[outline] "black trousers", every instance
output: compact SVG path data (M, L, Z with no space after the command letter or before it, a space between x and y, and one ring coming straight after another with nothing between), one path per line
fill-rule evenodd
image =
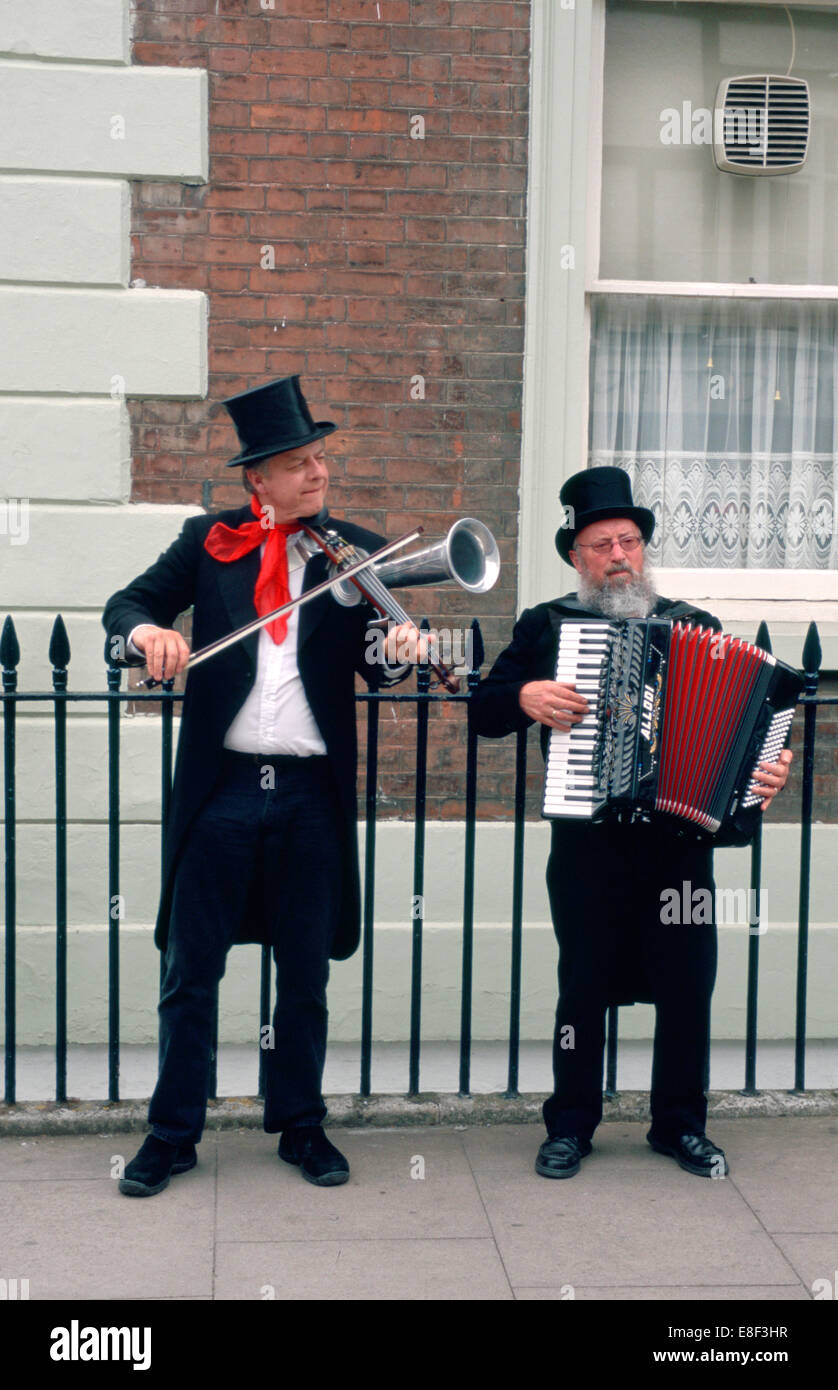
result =
M339 913L341 876L341 815L328 759L321 757L253 761L236 754L226 754L219 783L190 830L177 870L159 1011L159 1075L148 1116L156 1136L171 1143L199 1142L205 1121L214 1007L228 952L245 912L257 908L267 925L277 970L277 995L271 1033L265 1038L266 1084L264 1128L269 1132L321 1121L327 1114L322 1095L328 1017L326 999L330 950ZM254 1019L254 1058L259 1024Z
M709 1051L710 1004L716 971L717 952L711 846L681 837L659 823L624 825L613 821L595 825L555 822L547 877L554 927L559 945L559 993L553 1049L554 1092L542 1108L548 1134L590 1138L602 1117L603 1058L606 1010L611 1003L654 1002L656 1015L651 1088L652 1131L662 1140L704 1131L707 1108L704 1081Z

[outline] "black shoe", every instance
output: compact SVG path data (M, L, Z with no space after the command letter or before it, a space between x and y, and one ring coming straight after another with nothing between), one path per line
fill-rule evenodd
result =
M119 1181L119 1192L131 1196L145 1196L157 1194L167 1186L171 1175L185 1172L197 1165L197 1156L195 1144L176 1146L161 1140L153 1134L149 1134L138 1152L125 1168L124 1176Z
M592 1150L591 1142L574 1136L554 1136L544 1141L539 1149L535 1163L535 1171L543 1176L551 1178L570 1178L579 1171L582 1158L590 1154Z
M343 1184L349 1179L349 1165L346 1159L328 1139L320 1125L286 1129L279 1138L278 1156L285 1161L300 1167L304 1178L315 1185L326 1186Z
M725 1178L730 1171L724 1152L704 1134L683 1134L676 1140L663 1140L657 1137L650 1131L646 1138L655 1152L673 1156L682 1168L695 1175L713 1178Z

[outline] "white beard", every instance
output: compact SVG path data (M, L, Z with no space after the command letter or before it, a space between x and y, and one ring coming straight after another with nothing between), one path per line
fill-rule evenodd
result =
M587 609L608 618L646 618L655 606L656 596L651 569L645 561L640 574L631 572L631 577L624 582L612 583L606 577L600 585L593 584L586 573L580 573L577 592L580 603Z

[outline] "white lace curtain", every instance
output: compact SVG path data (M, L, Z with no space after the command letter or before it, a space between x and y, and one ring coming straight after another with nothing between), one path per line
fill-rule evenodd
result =
M590 465L616 464L630 473L635 501L655 510L656 528L649 559L666 567L825 569L838 564L835 518L838 507L838 305L815 301L747 301L605 296L594 298L592 311Z

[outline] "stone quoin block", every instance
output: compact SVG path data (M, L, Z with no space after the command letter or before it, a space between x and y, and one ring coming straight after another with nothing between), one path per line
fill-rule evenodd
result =
M122 400L33 396L0 396L0 497L29 498L33 500L107 502L127 501L130 489L130 432L127 408Z
M138 178L170 179L195 183L206 182L208 167L207 136L207 74L202 69L142 67L110 68L94 65L64 65L0 61L0 167L11 170L99 173Z
M0 280L115 286L127 286L130 275L130 191L125 180L20 177L0 177Z
M201 292L169 290L67 290L60 288L0 287L0 375L6 392L60 392L108 396L203 397L207 389L207 300Z
M0 10L0 53L23 57L45 57L55 59L78 59L125 64L129 61L129 5L117 0L41 0L4 0Z

